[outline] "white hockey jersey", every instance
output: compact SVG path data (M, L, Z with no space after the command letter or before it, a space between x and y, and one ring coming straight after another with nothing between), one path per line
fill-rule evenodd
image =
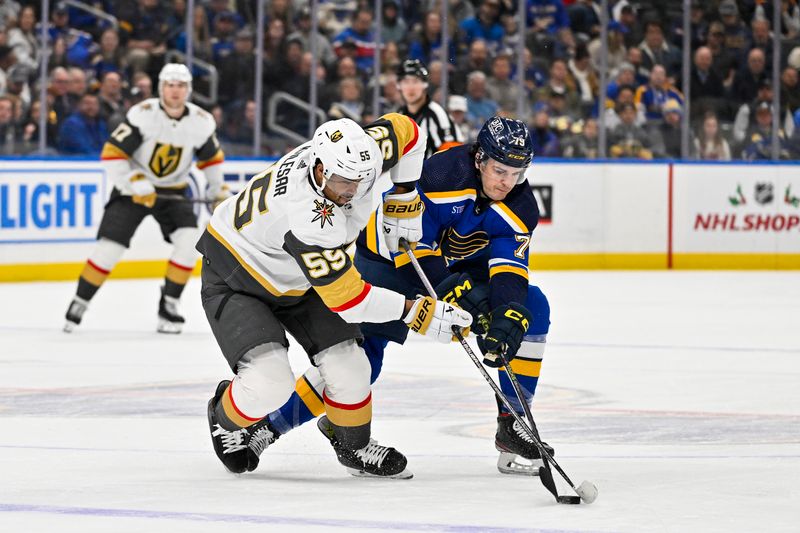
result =
M312 184L311 141L295 149L263 172L253 177L246 188L217 207L198 247L213 265L225 264L225 256L235 258L235 270L242 266L254 281L252 292L271 301L301 296L312 286L327 306L350 322L370 321L379 322L402 318L406 299L400 294L364 282L345 250L365 227L374 207L373 195L368 195L341 207L319 194ZM413 121L399 114L388 114L365 128L376 139L385 157L380 171L389 173L395 183L415 181L419 177L426 142ZM227 272L216 272L225 278Z
M128 112L124 121L112 132L101 153L101 159L108 176L123 194L130 194L130 177L136 174L142 174L158 188L185 188L188 184L188 175L194 156L198 158L198 168L204 170L210 189L218 188L222 182L221 164L225 158L215 135L216 125L213 116L196 105L187 102L184 114L178 119L171 118L163 109L158 98L151 98L132 107Z

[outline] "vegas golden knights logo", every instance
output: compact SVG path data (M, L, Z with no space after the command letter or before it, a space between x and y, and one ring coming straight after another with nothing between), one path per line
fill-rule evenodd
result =
M155 176L159 177L163 177L172 173L177 169L181 159L183 148L167 144L157 143L154 149L149 162L149 167Z
M335 143L342 139L343 135L340 130L337 130L331 134L330 139L331 142Z

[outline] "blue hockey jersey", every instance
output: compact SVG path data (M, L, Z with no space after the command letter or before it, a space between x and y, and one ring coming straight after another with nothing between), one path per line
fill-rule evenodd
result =
M425 161L418 185L425 207L423 214L423 237L414 252L434 286L453 272L468 272L476 281L489 279L489 303L492 308L513 301L524 303L527 297L529 248L532 232L538 222L538 208L529 185L525 183L516 186L503 201L493 201L483 196L471 146L461 145L435 154ZM375 254L394 261L399 269L406 270L409 260L405 254L389 254L381 238L381 212L377 211L357 241L360 253Z

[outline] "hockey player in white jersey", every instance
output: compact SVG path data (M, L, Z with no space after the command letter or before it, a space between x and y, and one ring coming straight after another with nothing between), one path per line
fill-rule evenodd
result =
M184 196L188 190L188 175L193 159L198 158L197 166L204 171L208 184L206 197L220 201L229 196L224 185L220 164L225 159L215 134L215 121L211 115L188 101L191 90L192 77L187 67L181 64L166 64L159 74L159 98L148 99L132 107L124 120L111 134L102 151L102 166L114 186L98 230L98 241L80 276L76 294L67 310L65 331L70 332L80 323L90 301L129 246L131 238L145 216L152 215L160 226L164 237L174 248L167 265L158 310L158 332L180 333L184 320L178 309L178 301L198 258L195 245L200 233L196 216L190 203L182 200L158 198L159 194Z
M295 380L287 358L287 331L303 347L325 382L321 399L326 414L319 426L333 446L340 462L356 475L409 478L404 455L369 438L372 409L369 362L359 343L361 336L357 323L403 319L410 329L445 343L452 341L452 326L465 327L472 322L468 312L425 296L408 301L402 294L365 283L345 250L365 226L373 210L372 189L382 172L388 172L395 186L384 199L385 221L382 228L394 248L401 237L413 242L421 238L421 200L413 185L420 173L426 140L411 119L390 113L364 129L347 118L320 125L311 141L298 147L256 177L238 195L225 201L215 212L197 247L203 255L202 302L214 335L236 377L221 382L208 405L208 420L216 455L230 471L238 473L255 470L261 451L274 439L265 415L279 407L294 390Z

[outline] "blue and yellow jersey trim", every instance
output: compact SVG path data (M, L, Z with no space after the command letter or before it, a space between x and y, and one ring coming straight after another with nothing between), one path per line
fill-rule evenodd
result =
M432 203L439 204L446 204L472 200L475 201L477 197L477 190L473 188L452 191L434 192L425 192L424 196L429 199Z
M495 212L509 225L515 233L531 233L531 232L523 221L503 202L493 202L490 207Z

